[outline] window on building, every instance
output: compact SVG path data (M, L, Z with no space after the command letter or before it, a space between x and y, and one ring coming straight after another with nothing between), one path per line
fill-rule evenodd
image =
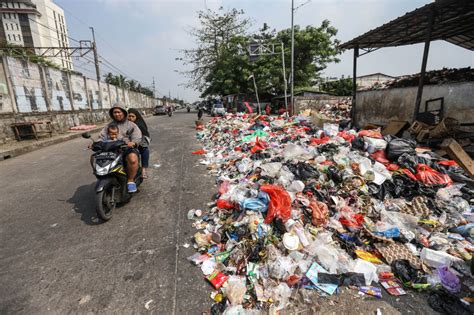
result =
M11 35L13 36L13 41L16 41L16 35L15 34Z
M21 35L18 35L18 41L22 42L20 41L22 41Z
M8 23L5 23L6 30L9 30L8 25Z
M20 25L16 24L16 29L19 30L19 26Z
M8 40L11 41L11 37L9 33L8 36Z

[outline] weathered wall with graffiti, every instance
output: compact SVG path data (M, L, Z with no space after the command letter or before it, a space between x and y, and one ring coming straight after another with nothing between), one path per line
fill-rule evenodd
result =
M157 105L157 100L142 94L122 89L104 82L100 82L100 88L97 81L75 73L64 72L53 68L44 67L26 60L9 57L0 57L0 144L14 140L11 124L18 122L44 120L51 121L56 132L63 132L71 127L86 123L91 125L108 119L108 110L115 102L120 101L127 107L141 108L150 113L152 108Z

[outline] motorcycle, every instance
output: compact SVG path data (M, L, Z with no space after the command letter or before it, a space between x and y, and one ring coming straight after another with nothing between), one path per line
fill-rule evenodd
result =
M167 113L169 117L171 117L173 113L172 109L171 108L170 106L167 110Z
M98 217L105 221L110 220L113 212L117 206L128 202L132 196L127 190L127 176L125 169L122 152L128 148L125 142L121 140L107 142L93 141L91 148L94 152L91 156L91 164L93 172L97 179L95 188L96 196L96 210ZM141 162L139 167L135 180L137 187L143 182ZM91 135L87 132L82 134L82 138L91 139Z
M187 112L190 113L191 108L188 106L187 108Z

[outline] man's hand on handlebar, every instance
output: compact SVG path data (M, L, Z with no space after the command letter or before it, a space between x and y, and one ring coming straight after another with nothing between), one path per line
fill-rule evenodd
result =
M133 148L137 145L133 142L131 141L127 143L127 145L129 148Z

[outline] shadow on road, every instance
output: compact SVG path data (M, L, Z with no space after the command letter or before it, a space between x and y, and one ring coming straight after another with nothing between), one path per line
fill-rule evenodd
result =
M91 184L78 187L74 194L67 202L73 205L73 210L81 215L81 219L85 224L90 225L96 225L100 224L100 220L97 218L95 208L95 191L94 193L95 182L91 183Z

